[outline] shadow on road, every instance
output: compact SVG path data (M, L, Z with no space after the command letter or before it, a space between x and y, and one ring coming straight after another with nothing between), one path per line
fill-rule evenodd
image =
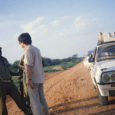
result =
M70 104L78 103L91 100L93 99L97 99L99 97L95 96L93 97L82 99L75 101L74 101L63 103L56 105L55 105L51 107L49 107L49 109L53 109L58 107Z
M94 107L100 104L96 103L92 103L94 104L91 104L83 106L76 107L64 109L59 110L51 112L50 115L52 115L66 112L80 109L85 109L83 108L87 109L86 108Z
M93 97L82 99L75 101L68 102L59 104L51 107L49 107L49 111L51 109L54 111L50 112L50 115L52 115L66 112L80 109L88 108L93 107L98 105L100 104L96 103L84 105L79 106L75 107L70 107L63 109L58 109L58 108L70 105L70 104L74 104L86 101L90 101L91 100L96 99L99 97L95 96ZM57 109L59 110L54 110Z
M83 102L85 103L85 101L90 101L91 100L98 99L98 97L96 96L93 97L82 99L75 101L68 102L55 105L51 107L49 107L49 110L53 110L50 112L50 115L54 115L59 114L66 112L68 112L81 109L85 109L97 106L100 107L98 106L102 107L104 106L100 106L98 102L96 103L95 103L84 105L83 105L72 107L68 105L75 104ZM94 113L88 115L115 115L115 110L113 107L112 109L100 111L95 113ZM110 106L111 104L115 104L115 100L110 100L112 101L109 101Z

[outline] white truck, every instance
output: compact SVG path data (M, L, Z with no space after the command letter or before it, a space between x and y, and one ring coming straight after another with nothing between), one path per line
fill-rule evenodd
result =
M93 85L97 90L98 92L99 102L101 105L105 105L108 104L108 96L115 96L115 34L114 32L112 33L100 33L98 39L98 44L94 51L94 54L89 58L89 62L91 63L90 69L91 77L93 84Z

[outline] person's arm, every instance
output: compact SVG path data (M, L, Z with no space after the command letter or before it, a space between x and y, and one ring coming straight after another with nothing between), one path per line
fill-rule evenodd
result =
M32 89L35 88L33 84L32 83L31 79L32 75L32 66L26 65L27 73L28 80L28 84Z
M23 65L18 64L19 67L24 70L25 69Z

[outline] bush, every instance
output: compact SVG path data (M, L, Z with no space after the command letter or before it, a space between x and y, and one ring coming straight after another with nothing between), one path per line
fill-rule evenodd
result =
M80 61L81 63L82 58L66 58L68 59L64 59L60 61L60 64L51 66L48 66L44 67L44 72L53 72L62 71L58 69L53 69L57 66L58 68L58 66L63 68L65 70L68 68L70 68L79 63ZM71 59L71 60L70 61L70 59Z
M19 61L16 61L12 64L10 64L10 70L13 72L17 72L18 71L18 67Z
M44 67L44 72L55 72L60 71L53 68L56 66L46 66L48 67Z

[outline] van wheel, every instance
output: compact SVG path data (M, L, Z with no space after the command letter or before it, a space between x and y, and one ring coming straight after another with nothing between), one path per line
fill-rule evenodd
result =
M99 103L101 105L107 105L108 103L108 96L101 96L101 95L98 89L98 93Z

